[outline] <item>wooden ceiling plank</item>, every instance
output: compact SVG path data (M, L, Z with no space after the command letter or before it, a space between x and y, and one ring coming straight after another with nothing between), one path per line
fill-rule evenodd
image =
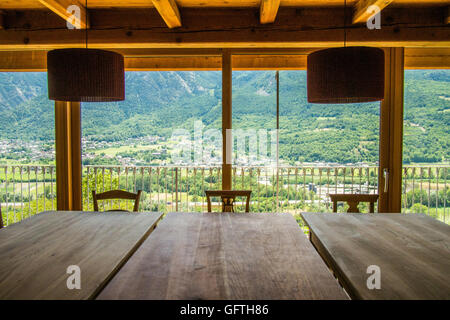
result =
M152 0L152 2L155 7L169 28L174 28L181 27L182 25L180 14L178 7L175 1L176 0Z
M354 24L359 23L365 23L372 16L373 12L367 9L372 6L376 6L381 10L382 10L391 3L394 1L392 0L359 0L354 6L354 13L353 18L352 20Z
M61 17L66 21L70 20L75 19L75 26L80 26L80 29L89 29L89 18L87 10L82 4L75 0L37 0L42 4ZM67 9L73 5L79 6L80 11L80 15L74 15Z
M275 21L280 4L280 0L261 0L260 11L260 23L263 24L273 23Z
M445 18L445 22L446 24L450 24L450 6L448 6L447 9L447 13Z

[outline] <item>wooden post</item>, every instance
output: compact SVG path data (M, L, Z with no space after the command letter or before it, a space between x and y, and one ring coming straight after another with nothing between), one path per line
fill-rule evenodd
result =
M378 212L401 212L402 180L402 157L403 135L403 100L404 78L404 48L385 48L385 97L381 104L380 118L379 167L378 189L379 193L379 205Z
M231 134L232 124L232 64L231 53L227 50L225 50L222 55L222 135L223 139L222 170L222 190L232 190L232 146L233 142Z
M56 170L57 206L57 210L82 210L81 182L81 111L79 102L69 102L55 101L55 134L56 156Z

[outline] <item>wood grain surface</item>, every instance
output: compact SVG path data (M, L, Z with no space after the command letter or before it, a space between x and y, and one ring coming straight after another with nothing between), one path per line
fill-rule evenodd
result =
M303 213L302 217L311 230L311 240L324 259L331 267L350 296L355 299L450 299L450 226L423 214L398 214L394 213L380 214L370 214L346 213L342 214L310 213ZM380 266L380 289L368 289L367 280L371 273L367 273L367 268L372 265Z
M142 245L99 295L99 299L273 299L348 299L346 295L290 214L218 213L169 213L151 236Z
M0 299L87 299L94 298L115 273L127 260L154 228L161 217L162 213L135 213L113 212L102 213L72 212L59 211L42 213L0 230ZM76 265L80 267L81 273L81 289L75 289L69 290L66 283L69 276L66 269L71 265Z

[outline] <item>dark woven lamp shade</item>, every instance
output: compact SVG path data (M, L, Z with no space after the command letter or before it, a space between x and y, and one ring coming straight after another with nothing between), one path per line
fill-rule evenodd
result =
M125 96L124 71L124 59L122 55L115 52L95 49L77 49L60 49L49 51L47 55L48 83L48 87L49 99L53 100L64 101L96 102L105 101L119 101L124 100Z
M307 59L307 84L308 102L313 103L353 103L377 101L384 99L384 76L385 72L384 59L384 51L378 48L364 47L345 47L343 48L334 48L317 51L309 55Z

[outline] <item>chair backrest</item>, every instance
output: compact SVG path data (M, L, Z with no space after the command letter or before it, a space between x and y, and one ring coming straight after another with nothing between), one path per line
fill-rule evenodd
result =
M135 201L134 205L133 212L137 212L139 209L139 205L140 197L142 190L138 190L137 194L121 190L112 190L106 192L97 194L95 191L92 191L94 210L95 211L99 211L98 202L98 200L121 199L129 200L133 200ZM125 210L107 210L110 211L127 211Z
M360 202L369 202L370 206L369 211L370 213L374 213L374 205L380 195L376 194L328 194L333 203L333 212L337 212L337 202L347 202L349 206L347 212L352 213L360 213L358 206Z
M1 202L0 204L0 229L3 228L3 219L1 209Z
M210 190L205 192L207 200L208 212L212 212L211 197L221 197L222 203L222 212L234 212L234 207L233 205L236 197L246 197L246 203L245 212L249 212L250 204L251 190Z

